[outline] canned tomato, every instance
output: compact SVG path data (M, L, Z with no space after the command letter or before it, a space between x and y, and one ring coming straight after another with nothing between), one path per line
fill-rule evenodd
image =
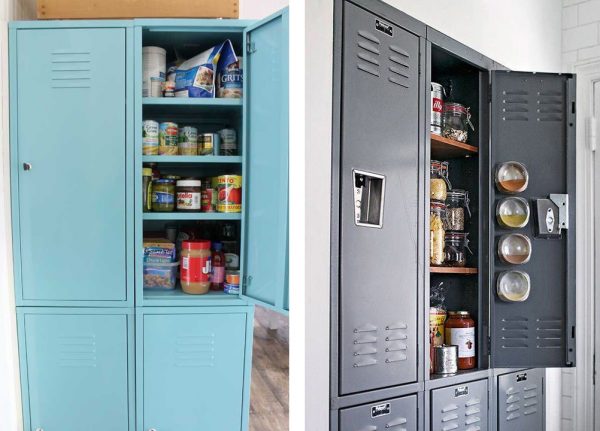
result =
M443 103L444 89L442 85L438 83L431 82L431 124L430 131L435 134L442 135L442 119Z
M155 121L151 120L144 120L143 123L142 148L143 155L157 155L159 151L159 123Z
M178 124L171 122L164 122L160 123L159 134L159 155L178 155Z
M198 155L198 132L196 128L189 126L184 126L179 131L179 155Z
M242 177L238 175L223 175L218 177L218 192L217 211L229 213L241 212L242 186Z

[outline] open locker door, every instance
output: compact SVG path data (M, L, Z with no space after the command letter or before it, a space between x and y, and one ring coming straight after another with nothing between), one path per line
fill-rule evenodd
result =
M287 8L248 27L244 33L247 47L244 65L245 96L244 105L245 114L244 119L245 158L244 177L244 206L245 210L243 254L244 258L242 296L253 302L284 313L289 309L288 302L288 152L289 138L288 43L289 37L288 12Z
M497 215L490 220L490 280L491 298L490 353L493 367L557 367L574 366L575 360L575 76L567 74L557 74L493 71L491 94L491 152L490 211ZM529 294L526 287L529 280ZM506 256L503 260L501 250Z

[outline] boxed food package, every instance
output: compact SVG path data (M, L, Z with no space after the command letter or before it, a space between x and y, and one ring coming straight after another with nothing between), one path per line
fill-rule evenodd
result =
M145 238L143 243L144 251L144 263L173 263L176 259L176 251L175 244L166 239L159 238L155 239L151 238Z
M82 19L107 18L239 18L239 0L129 0L125 1L119 0L104 0L100 1L78 0L37 0L37 19Z
M233 64L236 64L238 60L235 54L232 44L230 40L226 41L203 52L182 63L177 69L176 73L175 88L175 97L182 97L205 98L214 98L216 95L217 76L220 70L225 70Z

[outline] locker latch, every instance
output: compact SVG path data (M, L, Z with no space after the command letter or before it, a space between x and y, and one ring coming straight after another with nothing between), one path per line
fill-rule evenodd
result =
M383 212L385 188L385 176L379 174L352 169L352 173L354 188L354 206L355 224L359 226L377 228L381 228L383 223Z
M536 236L543 238L560 237L562 229L568 229L569 225L569 219L568 215L569 209L568 194L550 194L548 199L534 199L533 202L535 208L536 222Z
M256 52L256 50L255 43L251 41L250 37L251 36L247 35L246 42L246 48L247 54L252 54Z

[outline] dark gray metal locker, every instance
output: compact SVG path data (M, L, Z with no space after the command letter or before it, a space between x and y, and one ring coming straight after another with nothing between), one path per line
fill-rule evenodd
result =
M490 220L492 276L491 289L495 291L498 278L503 271L521 270L529 275L531 286L529 297L524 302L504 302L496 292L491 293L491 358L493 367L519 368L528 367L561 367L574 365L575 355L575 191L575 80L572 75L540 74L518 72L492 71L491 164L491 202L494 209L502 198L511 196L500 191L494 184L495 169L503 162L516 161L525 165L529 175L527 189L514 195L527 201L531 214L527 225L520 229L502 228L496 220ZM502 263L497 254L498 241L501 236L510 233L524 234L531 240L532 252L529 262L518 265ZM553 232L546 232L549 225ZM560 199L566 199L564 206Z
M432 390L431 401L431 431L448 431L452 430L465 431L486 431L488 427L488 379L471 382L439 389Z
M351 3L344 2L344 11L341 132L340 198L339 347L339 393L344 395L417 381L417 322L418 266L417 257L418 237L417 222L422 215L418 213L419 71L419 38L397 26Z
M342 431L375 431L379 430L404 431L417 431L417 394L403 397L355 407L340 410L340 425L339 429Z
M498 431L514 431L518 430L533 431L543 431L545 423L544 410L544 397L543 393L544 379L544 369L535 369L498 376L498 391L497 395L498 405Z

